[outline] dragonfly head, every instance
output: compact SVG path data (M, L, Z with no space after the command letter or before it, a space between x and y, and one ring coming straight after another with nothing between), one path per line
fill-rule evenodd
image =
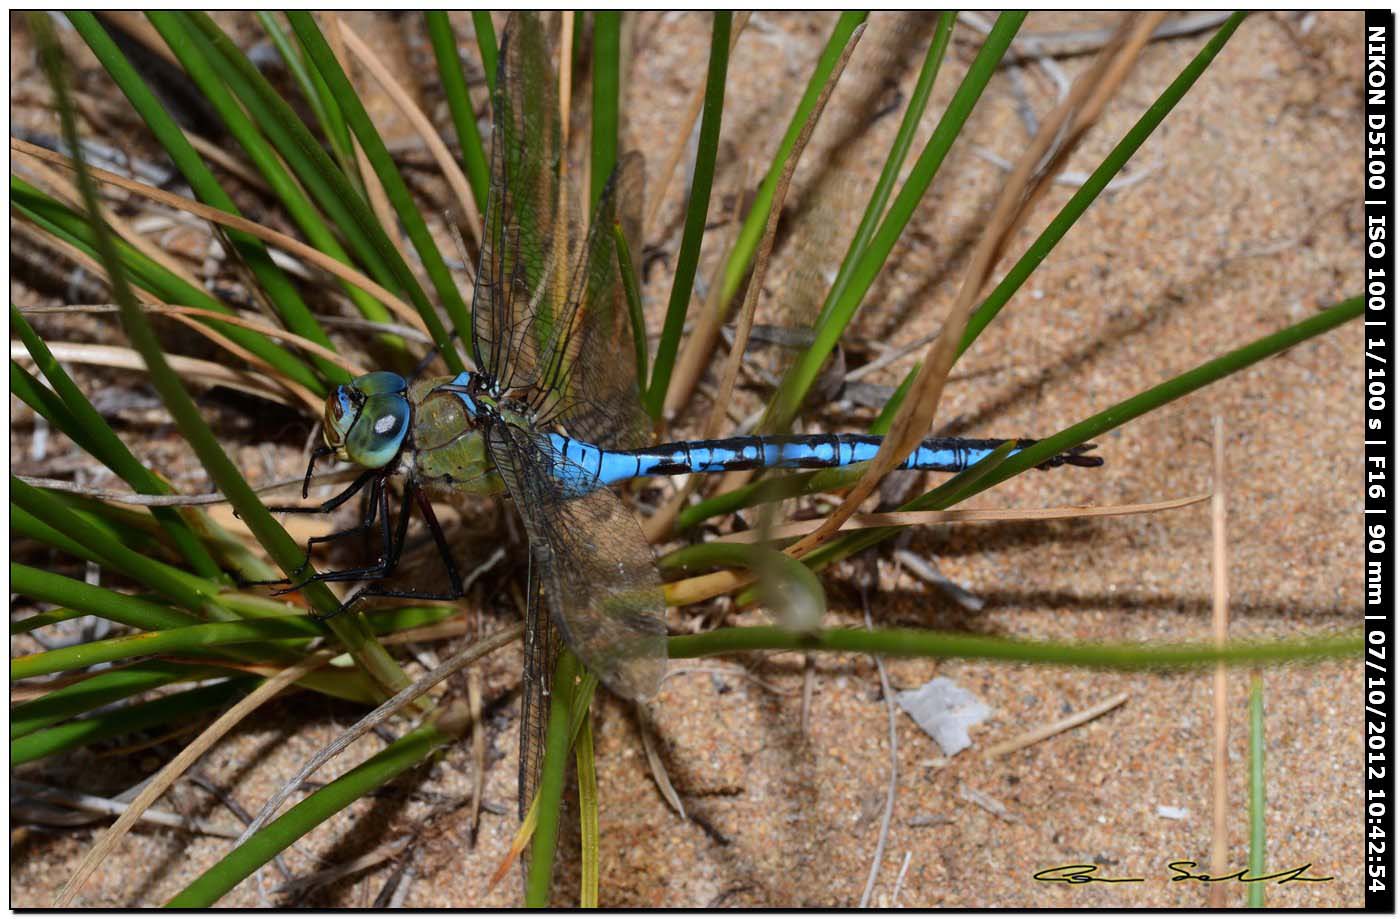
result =
M338 385L327 398L324 414L323 434L327 446L339 458L367 468L379 468L391 462L399 452L409 427L411 409L407 395L408 383L396 373L380 371L363 375L346 384Z

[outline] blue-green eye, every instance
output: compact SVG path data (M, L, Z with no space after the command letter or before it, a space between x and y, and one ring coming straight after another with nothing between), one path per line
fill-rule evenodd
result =
M386 371L376 371L358 377L351 384L358 392L366 396L397 394L405 394L408 388L406 380L398 374Z
M358 414L345 439L344 449L348 460L367 468L379 468L390 462L398 453L405 437L411 412L408 401L400 394L371 395L359 409ZM390 373L383 376L396 376Z

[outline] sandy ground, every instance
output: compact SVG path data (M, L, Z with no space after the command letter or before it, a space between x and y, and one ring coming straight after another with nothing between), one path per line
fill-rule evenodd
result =
M1169 860L1210 858L1211 676L1119 674L959 660L886 662L896 691L948 676L995 709L966 751L948 759L903 712L890 713L872 658L832 655L816 658L808 723L802 726L803 660L794 654L756 660L681 662L651 709L659 746L688 818L669 809L650 778L632 710L609 698L595 721L602 806L601 903L616 906L849 906L859 902L877 844L894 761L894 805L871 903L917 907L1205 906L1204 885L1170 882ZM1360 290L1359 13L1253 17L1128 167L1142 181L1099 201L959 364L938 416L955 434L1010 436L1046 434L1221 353L1300 320ZM973 507L1145 503L1209 489L1211 417L1222 416L1227 432L1233 636L1295 636L1353 626L1359 617L1359 325L1353 323L1102 437L1103 468L1027 475L978 497ZM832 622L860 622L858 578L879 570L869 607L876 622L1048 640L1176 642L1210 637L1211 575L1208 505L1158 515L1074 522L972 525L919 532L906 545L987 604L972 614L895 565L888 549L835 570L828 579ZM485 887L514 830L517 652L499 651L483 665L489 710L487 809L473 841L462 804L473 774L469 745L331 820L283 857L293 878L412 839L411 852L307 893L278 893L287 879L272 867L227 895L220 905L368 906L406 864L406 907L509 905L519 901L518 884ZM1266 672L1269 868L1311 867L1330 881L1268 887L1269 906L1360 906L1360 667L1351 662ZM967 253L1004 177L973 146L1013 159L1028 141L1011 78L995 78L850 335L854 346L909 343L932 329L957 292ZM731 196L762 168L829 28L829 16L760 14L734 52L717 191ZM798 218L835 164L868 189L899 118L867 116L911 87L931 23L876 16L832 109L866 113L817 135L788 203ZM200 774L250 811L315 750L358 716L356 709L298 695L270 705L204 758ZM643 14L628 84L631 139L658 169L704 69L709 20L694 14ZM163 903L227 850L227 841L147 828L130 835L83 890L83 906ZM1090 170L1202 44L1204 35L1153 43L1068 168ZM12 831L11 905L45 906L94 838L90 829ZM1246 865L1246 673L1230 674L1229 848L1232 869ZM137 780L179 748L173 740L137 753L90 753L24 771L26 777L81 787L110 770ZM418 21L354 17L412 79L431 70ZM1019 752L989 760L987 747L1121 693L1129 700L1107 716ZM914 146L921 148L973 54L962 26ZM1096 863L1104 876L1144 878L1140 884L1070 886L1033 881L1035 871L1070 863ZM840 256L793 234L783 240L769 293L783 296L783 272ZM207 791L183 782L164 806L215 821L233 819ZM677 181L648 240L673 262L681 227ZM1035 14L1025 32L1104 27L1108 14ZM1014 258L1073 192L1057 185L1010 247ZM1053 83L1033 66L1023 71L1025 99L1042 116L1054 104ZM555 902L577 902L576 842L563 843ZM317 777L328 780L385 743L371 735ZM669 268L654 271L647 292L655 332L669 284ZM723 616L714 607L672 615L674 629L710 627ZM727 228L714 213L701 277L710 278ZM31 438L30 415L12 399L16 451ZM294 444L274 464L281 475L299 465ZM909 360L866 380L894 385ZM1005 806L1000 816L970 800L980 794ZM1226 903L1243 905L1243 885L1227 884ZM16 303L41 302L28 288L14 287ZM1088 59L1058 61L1072 78ZM18 54L11 76L33 70Z

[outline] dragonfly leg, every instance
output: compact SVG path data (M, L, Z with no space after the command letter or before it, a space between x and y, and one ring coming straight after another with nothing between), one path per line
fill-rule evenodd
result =
M465 595L465 585L452 558L447 542L426 493L411 483L406 491L399 535L391 555L379 576L387 575L397 566L404 544L402 521L407 518L409 494L416 501L424 520L432 535L450 581L450 589L446 591L426 591L390 588L377 581L371 582L358 590L342 604L341 611L347 609L359 600L372 597L448 601L458 599Z
M398 563L406 537L411 489L406 489L400 510L398 525L391 531L387 489L381 489L379 496L381 529L383 542L380 557L375 565L317 573L289 590L298 589L311 581L332 582L381 578L392 572ZM339 606L332 616L344 612L360 596L358 592ZM313 618L322 619L329 617L312 613Z
M266 586L288 584L309 566L314 545L319 542L330 542L367 529L373 525L379 505L378 496L384 493L384 476L380 470L368 470L362 474L344 491L318 506L308 508L300 507L269 507L270 511L285 513L330 513L363 489L366 483L371 483L369 506L360 524L338 532L309 538L306 547L306 555L303 561L294 571L292 577L261 581L241 581L240 586ZM307 582L300 582L288 590L298 589Z

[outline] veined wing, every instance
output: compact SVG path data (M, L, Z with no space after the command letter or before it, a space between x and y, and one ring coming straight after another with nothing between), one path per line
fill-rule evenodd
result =
M487 430L488 447L526 525L532 548L532 567L554 612L554 626L584 664L614 691L629 698L645 698L655 693L665 672L665 602L653 556L632 513L611 490L601 489L573 498L560 480L587 474L553 450L545 436L498 421Z
M558 423L576 437L617 447L640 446L645 428L612 227L640 199L643 166L639 155L625 156L601 201L585 240L571 198L560 185L560 125L545 29L534 14L514 13L504 38L494 103L490 188L473 312L473 352L478 363L513 397L532 406L539 426Z
M549 700L557 643L549 612L541 609L541 564L536 558L532 547L527 588L528 593L525 623L521 699L521 724L519 738L518 795L518 816L523 821L536 793L542 766L549 713Z

